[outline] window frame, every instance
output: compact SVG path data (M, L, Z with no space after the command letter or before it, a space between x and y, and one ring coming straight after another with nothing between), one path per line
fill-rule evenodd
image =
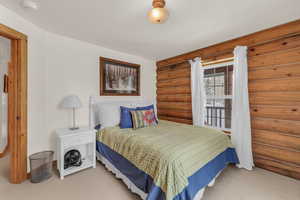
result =
M215 69L218 68L232 66L234 67L234 61L229 61L227 62L219 63L215 64L211 64L203 66L203 70ZM206 96L205 101L206 102L208 100L220 100L231 99L231 103L233 95L229 95L215 96L215 93L214 96ZM231 132L231 128L222 128L214 126L207 125L203 125L205 126L203 127L212 128L223 131L227 132ZM204 87L205 89L205 93L206 91L206 87ZM231 75L234 76L233 74ZM205 74L204 77L205 79ZM205 107L206 109L206 104ZM233 81L233 77L232 78Z

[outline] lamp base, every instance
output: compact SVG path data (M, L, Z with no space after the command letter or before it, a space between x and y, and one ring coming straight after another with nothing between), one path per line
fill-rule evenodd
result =
M73 127L69 128L69 130L78 130L80 128L78 127Z

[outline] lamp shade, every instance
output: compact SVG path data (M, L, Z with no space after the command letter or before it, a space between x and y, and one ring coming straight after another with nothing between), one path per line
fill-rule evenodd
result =
M156 7L158 8L152 8L148 13L148 18L151 23L157 24L161 24L165 22L168 18L169 14L168 10L166 8L162 8Z
M64 108L70 109L73 108L78 108L82 107L82 104L78 96L74 95L70 95L70 96L65 97L61 103L61 107Z

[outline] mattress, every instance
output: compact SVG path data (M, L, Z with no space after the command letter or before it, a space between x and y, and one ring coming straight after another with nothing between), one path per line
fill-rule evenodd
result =
M221 170L225 168L228 163L237 163L238 161L235 151L230 142L229 137L219 131L213 129L196 127L165 121L160 121L158 126L145 128L136 130L130 129L121 129L118 127L106 128L99 132L97 138L97 151L118 169L142 191L146 193L149 200L170 200L183 199L192 200L200 189L205 187Z

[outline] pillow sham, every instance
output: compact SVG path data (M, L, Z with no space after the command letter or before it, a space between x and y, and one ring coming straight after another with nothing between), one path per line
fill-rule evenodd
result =
M136 110L130 111L132 119L133 129L143 128L144 127L153 126L157 125L157 122L153 108L149 110Z
M133 128L133 126L131 114L131 113L129 112L137 110L135 109L137 108L132 108L121 106L120 107L120 128L122 129L129 128Z
M120 107L119 105L109 104L102 104L100 105L96 105L98 106L94 109L96 110L95 117L95 125L101 125L101 128L111 127L119 125L120 121Z
M153 112L155 110L154 107L153 103L152 105L140 107L137 107L136 110L148 110L153 109Z
M152 105L140 107L137 107L136 110L151 110L152 109L153 110L155 115L154 116L157 123L158 123L157 116L155 111L154 104L152 104Z

